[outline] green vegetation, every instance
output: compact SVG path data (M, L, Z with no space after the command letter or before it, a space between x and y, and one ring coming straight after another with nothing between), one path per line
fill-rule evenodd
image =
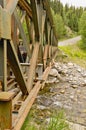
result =
M52 116L49 123L47 127L48 128L44 130L69 130L69 126L68 125L65 121L64 114L65 113L61 112L59 113L58 113L57 117L56 115Z
M56 32L58 36L58 38L59 38L63 37L66 33L66 31L64 23L62 18L59 14L55 14L55 13L52 9L51 12L52 10L52 15L54 20L54 24L56 28Z
M86 10L82 15L82 17L80 19L79 26L79 30L82 37L82 40L86 47Z
M83 13L86 9L84 9L81 7L77 7L77 8L74 6L69 6L67 3L64 7L63 4L59 1L61 0L48 0L50 1L50 5L53 11L54 11L53 16L55 22L56 30L58 37L58 38L62 38L63 36L66 37L64 36L69 37L71 37L71 33L73 34L76 33L78 34L79 28L79 21ZM71 31L70 35L69 36L69 31L68 31L70 28L70 33ZM59 24L60 27L59 27L58 28L58 23ZM59 28L61 27L61 30L60 28L59 30ZM64 28L62 30L62 27ZM60 26L62 25L62 26L63 27ZM61 23L60 22L61 20ZM60 29L60 32L59 31Z
M64 54L67 54L70 61L72 60L74 62L85 68L86 68L86 47L81 40L79 43L78 41L78 43L74 45L70 45L61 47L59 48L64 52L66 53Z
M48 117L47 119L43 119L42 123L41 121L37 121L39 120L39 116L36 120L36 115L35 114L37 114L38 113L34 113L34 115L32 115L30 111L30 113L27 118L21 130L70 130L69 127L68 123L66 123L66 119L65 118L64 113L65 112L61 111L57 113L55 110L55 113L51 114L50 118Z

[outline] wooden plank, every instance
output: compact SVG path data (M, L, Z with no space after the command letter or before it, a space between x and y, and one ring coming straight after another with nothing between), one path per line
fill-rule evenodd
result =
M18 40L19 37L17 35L17 25L14 15L14 13L11 18L11 34L12 40L14 44L16 51L17 52L18 52L18 48L19 38Z
M48 55L49 51L49 45L45 45L44 52L43 60L44 64L44 70L46 68L47 64Z
M17 55L17 53L16 52L13 44L11 40L9 43L8 41L7 47L8 51L7 52L8 59L11 67L13 71L17 81L20 86L20 88L23 94L26 94L27 92L27 86L24 78L23 75L20 65Z
M21 20L21 25L23 23L26 15L26 13L27 12L23 11L22 16L20 22ZM19 33L20 33L18 28L17 30L17 34L19 37Z
M36 0L30 0L31 4L32 12L33 19L35 32L35 37L36 41L39 41L40 36L39 27L39 21L38 23L39 18L38 20L37 6Z
M5 102L0 101L0 128L1 130L10 129L11 130L12 126L12 101L6 102Z
M13 96L14 98L14 93L10 92L0 92L0 101L8 101L12 100Z
M8 0L8 2L6 8L8 11L8 13L9 11L11 15L12 15L17 5L19 0Z
M6 90L7 86L7 44L6 40L0 40L0 80L2 83L2 87L3 91Z
M35 74L35 72L37 61L39 50L39 43L36 43L34 46L33 55L32 53L31 64L30 62L31 66L30 64L28 79L27 84L28 87L28 91L29 93L32 88L34 78Z
M27 51L28 56L30 59L31 55L30 48L26 35L22 26L21 22L20 21L22 20L20 20L16 10L15 9L14 14L15 18L20 32L24 45Z
M35 42L35 35L34 24L32 20L30 23L29 33L30 32L29 34L30 38L30 44L31 42L34 46Z
M25 101L23 105L23 109L21 106L21 109L17 119L13 126L13 130L20 130L24 122L26 117L27 117L28 112L30 111L32 105L36 98L39 91L42 86L41 85L41 81L38 81L34 87L31 91L29 95ZM48 75L51 68L51 66L50 66L44 71L43 76L42 80L43 79L46 80ZM44 81L43 86L45 83Z
M32 10L30 6L30 5L27 0L19 0L18 3L21 8L26 11L26 12L28 16L28 18L29 16L31 20L32 18Z
M12 126L12 101L13 93L3 92L1 92L0 95L0 128L1 130L10 129L11 130Z
M29 39L28 37L29 41L29 43L31 38L30 35L30 21L28 16L27 13L25 17L26 23L28 34Z
M58 41L58 37L56 33L56 29L55 28L53 19L52 15L49 4L49 0L45 0L43 1L44 5L44 6L46 10L47 16L49 19L51 26L53 28L55 39L56 37L57 43ZM55 41L54 45L57 46L56 42Z
M2 38L7 39L11 39L11 16L5 9L1 8L0 9L0 40Z
M7 89L7 41L6 40L3 41L4 43L3 42L4 46L4 79L3 90L6 91Z

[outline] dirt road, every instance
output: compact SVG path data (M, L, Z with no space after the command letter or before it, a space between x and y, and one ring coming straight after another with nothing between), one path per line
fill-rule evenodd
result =
M58 42L58 45L61 46L71 45L77 43L80 39L81 41L81 36L79 36L66 40Z

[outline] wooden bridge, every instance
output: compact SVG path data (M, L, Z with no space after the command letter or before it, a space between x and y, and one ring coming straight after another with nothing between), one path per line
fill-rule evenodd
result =
M44 87L45 83L46 80L52 65L52 60L54 57L56 53L57 49L57 44L58 42L54 24L49 4L48 0L0 0L0 130L20 130L29 111L40 89Z

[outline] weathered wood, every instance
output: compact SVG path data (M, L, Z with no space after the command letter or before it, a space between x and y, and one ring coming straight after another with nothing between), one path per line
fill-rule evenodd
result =
M11 20L12 27L11 30L11 34L12 40L14 44L16 51L17 53L18 49L18 41L19 43L18 39L19 40L17 36L17 24L13 13Z
M10 92L0 92L0 101L8 101L12 100L12 99L14 95L14 93Z
M18 27L23 40L24 45L27 51L28 56L31 57L30 47L26 36L24 32L24 30L21 23L16 10L15 10L14 14Z
M26 16L26 12L24 10L22 14L21 21L20 19L21 25L23 23ZM19 33L20 33L18 28L17 30L17 34L19 37Z
M8 51L7 52L8 59L12 69L15 75L17 81L20 86L20 88L23 94L26 94L27 92L27 86L24 78L23 75L19 62L16 51L15 50L14 46L12 42L13 41L9 42L8 41L7 47Z
M45 45L44 52L43 60L44 62L44 70L46 67L48 58L49 46L50 45Z
M3 38L7 39L11 39L11 17L9 13L7 11L0 7L0 39Z
M27 0L19 0L18 3L21 8L26 11L26 12L28 16L28 18L29 16L31 20L32 18L32 10L29 3L28 4Z
M28 78L27 85L28 87L28 91L29 93L32 88L34 78L35 74L35 72L37 61L39 50L39 45L40 47L39 43L36 43L34 46L33 55L32 53L31 64L30 62L31 65L30 66Z
M32 20L30 23L29 33L30 32L29 34L30 38L30 44L31 42L33 46L35 43L35 35L34 24Z
M7 89L7 41L5 40L3 40L4 48L4 79L3 90L6 91Z
M31 4L32 12L34 25L35 33L35 37L36 41L39 41L40 36L39 25L38 19L37 6L36 0L30 0Z
M39 49L38 62L39 63L43 63L43 45L41 44Z
M1 92L0 95L0 128L1 130L10 129L12 128L12 101L13 93L3 92Z
M55 27L52 15L49 4L49 1L48 0L44 0L44 2L43 0L44 6L46 10L47 16L49 19L51 26L53 29L54 35L57 41L58 41L58 36L57 36ZM56 42L55 41L54 45L57 46Z
M26 13L25 19L26 21L26 25L28 33L28 40L30 44L30 21L28 15Z
M38 93L42 86L41 85L41 81L38 81L34 87L31 91L29 95L25 101L22 108L21 107L20 112L16 121L13 126L13 130L20 130L24 122L26 117L30 110L33 103L36 98ZM49 71L51 68L51 66L49 67L44 71L42 79L46 81L47 77L49 73ZM43 88L45 83L45 81L43 84Z
M8 11L8 13L9 11L11 15L12 15L16 7L19 0L8 0L8 2L6 8Z
M6 40L0 40L0 80L2 83L2 87L3 91L6 90L7 86L7 44Z

